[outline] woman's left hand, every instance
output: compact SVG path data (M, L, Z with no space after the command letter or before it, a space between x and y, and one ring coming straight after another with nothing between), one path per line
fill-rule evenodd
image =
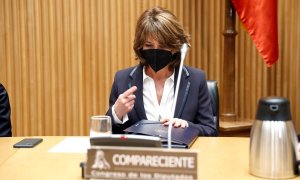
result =
M189 126L188 125L187 121L182 119L176 118L163 118L159 121L165 125L170 125L168 124L172 123L174 127L180 127L184 128Z

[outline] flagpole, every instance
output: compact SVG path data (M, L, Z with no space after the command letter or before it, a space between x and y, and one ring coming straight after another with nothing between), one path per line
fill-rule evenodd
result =
M224 49L223 78L221 82L221 89L220 116L220 120L226 122L232 122L236 121L235 102L235 93L236 95L235 89L236 85L235 72L235 37L237 33L235 29L235 10L231 0L225 0L225 29L223 33L224 37Z

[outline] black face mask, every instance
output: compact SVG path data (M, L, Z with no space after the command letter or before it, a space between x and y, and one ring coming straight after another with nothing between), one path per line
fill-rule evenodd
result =
M140 50L142 57L146 62L146 64L150 65L151 68L156 72L157 72L168 65L168 64L176 59L178 55L178 53L172 54L172 52L170 51L159 49L149 49L145 50Z

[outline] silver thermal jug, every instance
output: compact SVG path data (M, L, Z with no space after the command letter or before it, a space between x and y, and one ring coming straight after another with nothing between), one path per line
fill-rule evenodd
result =
M256 115L256 119L252 125L250 139L250 157L249 161L250 165L250 172L251 174L259 177L275 179L290 178L294 177L299 174L298 163L297 164L298 157L297 152L298 142L291 116L289 99L280 97L267 97L259 100L258 108Z

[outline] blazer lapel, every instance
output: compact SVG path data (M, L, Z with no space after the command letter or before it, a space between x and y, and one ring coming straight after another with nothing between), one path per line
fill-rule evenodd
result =
M187 98L189 91L191 82L189 80L189 73L187 69L183 66L181 77L180 86L178 93L177 101L175 109L175 113L174 117L176 118L180 118L182 114L184 107L186 103ZM176 68L175 73L175 88L177 88L176 85L177 84L178 70L180 68Z
M142 65L138 65L133 69L129 75L130 81L128 85L129 88L133 86L137 86L137 90L135 94L136 96L136 98L134 108L139 119L139 120L146 119L147 119L145 112L143 100L143 67Z
M143 100L143 67L142 65L138 65L133 69L129 75L130 81L128 84L128 88L132 87L133 86L137 86L137 90L135 94L136 95L136 99L134 108L138 117L140 120L145 119L147 119L145 112ZM180 85L180 89L179 89L177 101L175 109L175 113L174 117L179 118L182 114L186 102L190 87L191 82L189 80L189 75L190 77L188 70L183 66ZM178 74L178 69L180 68L176 68L175 73L175 83L174 85L176 89L176 85Z

